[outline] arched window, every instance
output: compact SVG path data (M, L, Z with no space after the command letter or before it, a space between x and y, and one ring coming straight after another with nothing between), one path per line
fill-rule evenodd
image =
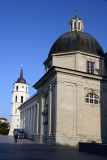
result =
M21 96L21 103L23 103L23 96Z
M16 91L18 91L18 86L16 86Z
M15 102L17 102L17 95L15 98Z
M92 93L88 93L90 94L87 94L85 98L85 102L90 103L98 104L99 102L99 97L96 95Z

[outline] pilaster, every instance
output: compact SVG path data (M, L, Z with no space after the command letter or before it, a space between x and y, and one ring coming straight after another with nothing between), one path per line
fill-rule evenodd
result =
M51 136L51 117L52 103L52 86L50 84L49 89L49 99L48 112L48 136Z

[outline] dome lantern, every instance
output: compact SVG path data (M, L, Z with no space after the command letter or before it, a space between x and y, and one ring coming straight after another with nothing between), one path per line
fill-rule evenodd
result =
M70 26L70 31L82 31L83 33L84 29L84 22L82 18L80 19L78 16L77 11L76 13L76 17L74 19L72 16L72 20L71 18L69 22Z

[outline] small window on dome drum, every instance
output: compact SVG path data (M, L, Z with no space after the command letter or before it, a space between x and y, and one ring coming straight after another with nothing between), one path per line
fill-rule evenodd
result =
M87 73L94 74L94 67L95 63L93 62L87 61Z

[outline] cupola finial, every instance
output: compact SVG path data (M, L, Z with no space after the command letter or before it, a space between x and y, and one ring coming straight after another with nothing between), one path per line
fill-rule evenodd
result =
M78 12L77 14L78 8L76 11L76 18L78 18Z
M74 19L72 16L72 20L71 18L69 22L70 26L70 31L82 31L83 33L84 27L84 23L83 19L78 17L77 10L76 11L76 17Z

